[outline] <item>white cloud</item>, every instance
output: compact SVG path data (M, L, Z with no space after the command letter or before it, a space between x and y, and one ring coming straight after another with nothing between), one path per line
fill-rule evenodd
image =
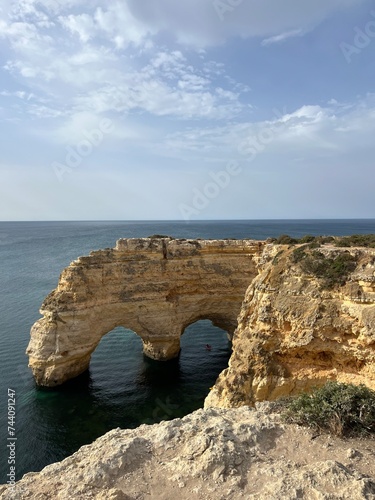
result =
M50 130L50 137L58 143L67 144L78 142L84 138L83 133L85 131L91 130L99 127L100 118L95 114L88 112L79 112L67 118L65 122L55 130Z
M2 6L0 21L0 37L9 40L11 51L4 68L17 78L23 79L26 86L41 99L54 100L52 116L78 113L87 110L94 113L116 112L120 113L145 112L158 116L172 116L181 118L232 119L246 108L241 101L242 95L250 89L228 76L222 63L208 60L206 52L200 48L198 63L189 50L163 47L154 35L165 33L173 34L178 40L195 46L218 43L230 36L270 36L264 43L273 43L301 33L321 20L343 3L338 0L318 0L314 3L298 0L286 0L282 6L278 0L271 0L266 4L260 0L248 0L231 9L221 22L212 0L193 0L176 4L170 0L116 1L106 4L101 0L69 0L62 2L55 0L19 0L13 3L6 0ZM361 0L346 0L345 5L359 4ZM38 113L43 114L44 104L38 108ZM29 112L35 116L35 109Z
M29 100L34 98L36 97L33 93L29 93L24 91L12 91L4 90L0 92L0 95L7 97L16 97L20 99L29 101Z
M63 116L70 110L71 114L87 110L93 113L114 113L145 112L158 116L175 116L186 119L195 118L219 119L232 117L239 113L243 107L240 102L241 86L229 77L224 87L215 80L226 76L222 65L213 61L200 60L191 65L189 57L178 50L160 50L146 49L141 58L135 49L128 48L120 53L92 40L100 30L110 30L106 24L107 16L100 20L100 27L87 15L59 17L60 22L71 34L71 38L58 35L53 39L47 30L39 30L33 25L18 22L7 25L3 35L9 37L17 57L8 61L4 68L11 73L28 80L28 86L36 93L55 101L55 110L49 113L44 106L37 109L41 115L44 109L47 116ZM132 36L134 44L142 39L137 36ZM97 10L95 17L95 22L99 19ZM35 108L29 112L35 116ZM117 35L112 29L111 37ZM21 43L23 35L26 43ZM43 53L43 59L38 55ZM141 64L142 57L145 63Z
M264 39L261 43L262 46L267 46L272 44L284 42L286 40L290 38L298 36L302 36L304 33L301 29L298 29L290 31L277 35Z
M82 42L85 43L89 41L96 33L96 29L95 24L93 19L90 15L86 14L80 14L78 15L60 16L59 21L61 25L73 34L77 34Z
M28 113L33 116L39 118L57 118L64 117L65 113L61 110L55 108L51 106L47 106L39 104L34 104L30 106L28 106Z
M130 44L137 46L150 42L150 37L159 33L169 33L182 43L202 48L206 45L215 45L232 36L249 37L268 37L263 44L279 42L289 37L308 31L337 10L365 3L367 0L317 0L313 2L306 0L270 0L266 3L262 0L249 0L238 2L238 6L232 6L225 0L193 0L177 3L172 0L131 0L123 1L115 0L107 4L102 0L25 0L12 1L3 0L0 12L0 18L7 23L28 22L40 27L52 27L57 19L66 29L80 37L81 41L86 42L96 36L106 39L119 49L125 48ZM222 3L228 7L223 15L219 16L218 4Z
M196 46L215 45L233 36L247 37L269 37L296 30L308 31L334 12L355 5L363 4L367 0L316 0L312 2L308 0L267 0L245 0L241 2L237 2L238 6L231 6L231 2L224 0L194 0L176 3L172 0L129 0L128 4L134 16L149 26L172 33L180 42ZM222 5L226 6L223 11Z
M34 50L39 48L42 43L47 46L54 41L50 36L42 34L36 25L26 22L15 22L9 24L3 20L0 19L0 38L8 38L13 49L20 53L29 54Z
M99 29L103 31L114 43L119 48L124 48L130 43L140 46L147 36L155 32L154 28L146 25L132 14L126 2L113 1L109 7L99 7L95 13L95 20Z
M192 128L185 131L169 134L165 142L159 149L160 154L177 158L183 158L188 154L197 160L207 161L211 158L232 159L241 160L253 155L254 148L263 154L272 154L281 157L290 157L301 153L310 155L314 157L321 154L328 155L344 155L349 152L358 151L362 148L372 148L375 125L375 94L369 94L364 98L344 106L337 102L325 107L317 105L305 105L291 113L278 113L268 120L257 122L245 122L229 124L225 126Z
M127 113L138 110L158 116L173 116L185 119L198 118L217 119L233 117L241 111L242 107L237 98L236 94L218 89L214 91L206 90L198 86L189 88L179 85L181 80L177 83L177 87L171 86L161 79L155 80L146 77L142 79L134 75L135 80L124 81L116 86L108 85L92 91L76 99L76 105L78 109L90 109L96 113L104 113L108 112Z
M94 38L101 38L110 42L118 49L124 49L130 44L137 46L141 45L145 42L148 35L152 34L154 30L136 19L131 13L126 2L114 1L108 6L102 3L95 9L90 8L87 2L87 6L91 12L87 13L63 15L59 15L59 21L62 26L70 32L79 36L80 40L85 43Z
M197 75L191 74L184 74L178 82L178 88L183 90L198 91L207 88L210 83L210 80Z

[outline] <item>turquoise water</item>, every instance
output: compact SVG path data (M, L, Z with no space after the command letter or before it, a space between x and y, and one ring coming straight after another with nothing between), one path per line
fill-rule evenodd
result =
M129 330L117 329L105 336L95 352L88 372L56 389L44 389L36 387L27 365L26 349L32 324L40 317L38 310L45 296L56 286L61 270L77 257L98 248L113 247L119 237L141 237L157 233L183 237L220 238L248 238L261 239L286 233L297 237L306 234L332 234L375 233L375 220L350 221L228 221L206 222L19 222L0 222L0 483L6 482L7 464L7 391L9 387L16 391L16 461L17 479L29 471L35 471L52 462L60 460L114 427L132 428L142 423L149 423L184 415L200 407L219 373L227 366L231 350L225 332L204 321L192 325L183 333L181 358L165 363L159 363L143 357L140 338ZM209 352L204 349L206 342L214 348Z

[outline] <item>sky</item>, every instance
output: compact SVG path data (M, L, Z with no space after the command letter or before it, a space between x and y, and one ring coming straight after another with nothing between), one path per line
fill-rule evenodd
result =
M369 0L111 0L0 0L0 220L172 220L334 218L375 218L374 138L375 128L375 4Z

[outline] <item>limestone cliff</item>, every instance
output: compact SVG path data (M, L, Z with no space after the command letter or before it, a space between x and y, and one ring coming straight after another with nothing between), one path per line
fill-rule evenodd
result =
M13 486L0 486L0 500L50 499L55 500L89 499L102 500L240 500L290 500L301 499L348 500L373 499L375 495L375 442L345 441L325 436L314 436L311 431L282 423L279 415L273 412L271 405L261 404L257 411L249 408L199 410L183 418L150 426L144 425L132 430L114 429L61 462L46 467L39 473L29 473Z
M303 249L268 244L259 263L259 273L247 290L233 340L233 351L228 368L222 372L205 402L205 406L234 407L245 405L254 405L255 401L274 400L281 396L293 394L318 386L329 380L358 384L363 383L375 390L375 250L362 248L339 249L328 244L304 256ZM335 276L344 262L355 263L339 283L327 285L326 280ZM323 266L325 259L332 264L332 269Z
M88 369L91 355L103 336L118 326L131 329L141 337L145 354L152 358L160 360L170 359L178 355L180 348L180 337L187 326L201 319L208 319L232 335L237 325L237 318L246 289L257 273L256 263L264 243L252 240L178 240L166 237L124 239L117 242L116 248L96 251L71 263L62 273L57 287L45 300L40 311L43 317L33 325L28 349L29 363L38 384L49 386L58 385Z

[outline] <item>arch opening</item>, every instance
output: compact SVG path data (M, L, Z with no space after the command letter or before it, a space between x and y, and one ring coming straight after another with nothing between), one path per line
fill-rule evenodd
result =
M143 343L141 338L137 333L132 330L119 325L101 337L100 341L91 355L89 370L92 387L101 392L111 394L124 391L124 387L128 387L133 383L134 373L137 373L140 361L143 357Z
M186 327L181 336L181 350L177 358L165 361L154 360L145 354L143 341L140 335L129 329L118 327L104 335L93 353L89 369L91 391L96 398L110 400L119 425L125 425L119 421L125 418L127 427L131 422L151 423L183 416L203 406L206 397L221 371L228 367L228 362L231 355L231 345L227 331L214 325L211 319L199 319Z
M215 325L211 319L201 319L192 323L185 328L181 338L181 350L179 360L180 370L182 379L187 381L188 390L191 400L194 401L194 410L202 407L205 399L220 373L227 367L232 351L232 345L226 330Z
M197 331L202 329L212 333L215 330L211 330L211 328L216 328L225 332L228 340L230 341L232 340L234 331L237 326L237 322L234 323L232 319L225 316L226 315L212 314L201 314L187 320L182 326L181 333L181 341L183 336L190 332L190 330L194 331L193 325L201 325L202 328L197 328Z

